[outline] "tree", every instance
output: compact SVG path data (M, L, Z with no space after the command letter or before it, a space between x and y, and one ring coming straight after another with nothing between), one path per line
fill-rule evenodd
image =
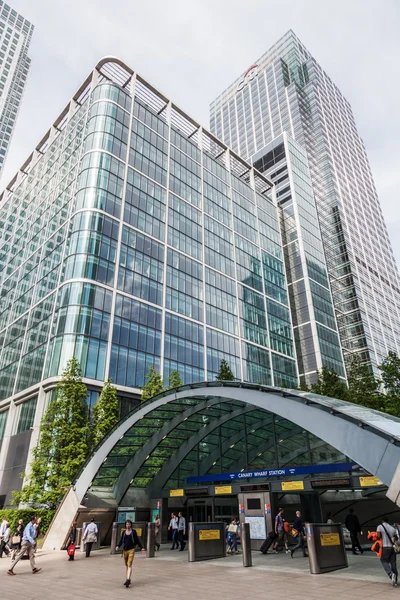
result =
M329 369L325 364L319 372L317 383L311 386L311 391L314 393L344 400L348 400L348 389L345 382L339 378L338 374L333 369Z
M92 432L93 442L96 446L119 420L119 409L116 388L111 383L112 379L108 379L105 383L99 398L93 408L93 417Z
M151 366L148 372L145 376L145 386L141 387L142 391L142 400L146 400L164 391L163 381L160 374Z
M39 441L33 452L33 458L30 471L25 485L21 491L13 494L14 502L22 502L34 505L43 504L51 508L56 508L74 479L87 456L89 447L89 432L86 401L87 389L82 380L81 368L75 357L68 361L61 380L57 385L55 398L51 401L41 422L41 429Z
M368 365L362 362L360 356L355 356L350 365L348 371L348 400L354 403L365 406L372 409L379 410L385 410L386 399L379 389L380 384L379 380L375 377Z
M230 381L235 380L235 378L230 367L228 363L225 359L222 359L220 365L219 371L216 377L217 380L222 381Z
M170 373L168 379L168 384L169 384L167 389L171 389L176 388L184 384L181 378L180 374L178 370L173 369Z
M386 411L395 416L400 416L400 359L394 351L389 351L388 355L379 367L381 374L381 381L384 387L386 394Z

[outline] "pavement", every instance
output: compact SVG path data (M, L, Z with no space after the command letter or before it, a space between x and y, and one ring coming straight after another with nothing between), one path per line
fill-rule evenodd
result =
M170 545L163 545L154 559L148 559L137 552L134 562L131 588L127 590L123 585L125 573L121 555L110 555L109 549L96 550L88 559L78 550L74 561L69 563L66 552L37 552L36 559L37 567L43 568L39 574L32 575L28 560L20 561L15 568L16 577L7 576L10 558L0 559L0 600L55 600L107 600L125 595L133 599L156 600L175 600L179 597L189 600L226 600L233 597L259 600L272 597L276 600L287 600L289 596L309 598L313 600L354 600L385 594L385 598L400 598L400 587L393 589L376 555L366 551L362 556L348 555L349 568L322 575L310 575L309 562L299 554L292 559L287 554L269 555L253 552L253 568L242 567L242 555L228 556L222 559L188 563L187 552L170 551Z

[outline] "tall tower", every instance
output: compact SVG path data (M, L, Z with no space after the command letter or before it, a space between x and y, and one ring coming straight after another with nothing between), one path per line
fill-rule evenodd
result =
M28 51L33 32L34 26L9 6L0 0L0 175L3 168L6 157L13 133L30 66L31 60L28 56Z
M398 272L364 145L358 132L350 104L293 32L289 32L211 104L211 131L245 158L254 157L255 166L266 173L278 186L280 175L262 156L272 149L265 147L284 133L306 150L313 193L320 226L325 257L317 257L326 260L343 354L347 365L356 353L375 370L389 350L400 351L400 288Z

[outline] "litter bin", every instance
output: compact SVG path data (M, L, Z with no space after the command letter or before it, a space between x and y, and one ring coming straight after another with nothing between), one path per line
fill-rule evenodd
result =
M320 574L348 567L347 557L344 542L342 528L342 524L330 524L306 523L305 527L309 558L310 570L311 574Z

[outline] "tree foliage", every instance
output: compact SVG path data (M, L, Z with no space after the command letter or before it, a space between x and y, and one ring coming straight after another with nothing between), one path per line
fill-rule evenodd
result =
M89 436L88 415L86 401L87 389L83 382L80 366L76 358L72 358L68 362L61 379L57 385L55 398L51 401L45 413L41 423L41 434L37 445L33 451L33 459L30 467L30 471L22 491L14 493L14 502L21 502L33 505L44 505L50 508L56 508L68 487L72 482L86 458L88 451Z
M168 384L169 384L167 389L173 389L183 385L183 382L181 378L180 374L178 370L173 369L170 373L168 379Z
M119 410L116 387L111 384L112 379L108 379L104 384L101 394L93 409L92 437L94 445L98 444L110 430L119 420Z
M346 384L333 369L329 369L325 364L318 374L318 378L317 383L311 386L311 391L314 393L327 396L344 400L348 400L348 389Z
M216 380L223 381L230 381L235 380L235 378L231 369L228 363L225 359L222 359L220 365L219 371L216 377Z
M376 410L385 410L386 399L380 390L380 382L374 375L368 365L362 362L359 356L355 356L352 361L348 370L348 400L354 403Z
M381 374L381 379L386 395L386 412L398 417L400 417L400 359L396 353L392 351L389 351L388 355L379 367Z
M148 372L145 376L145 384L142 388L142 400L146 400L164 391L163 381L161 375L151 366Z

